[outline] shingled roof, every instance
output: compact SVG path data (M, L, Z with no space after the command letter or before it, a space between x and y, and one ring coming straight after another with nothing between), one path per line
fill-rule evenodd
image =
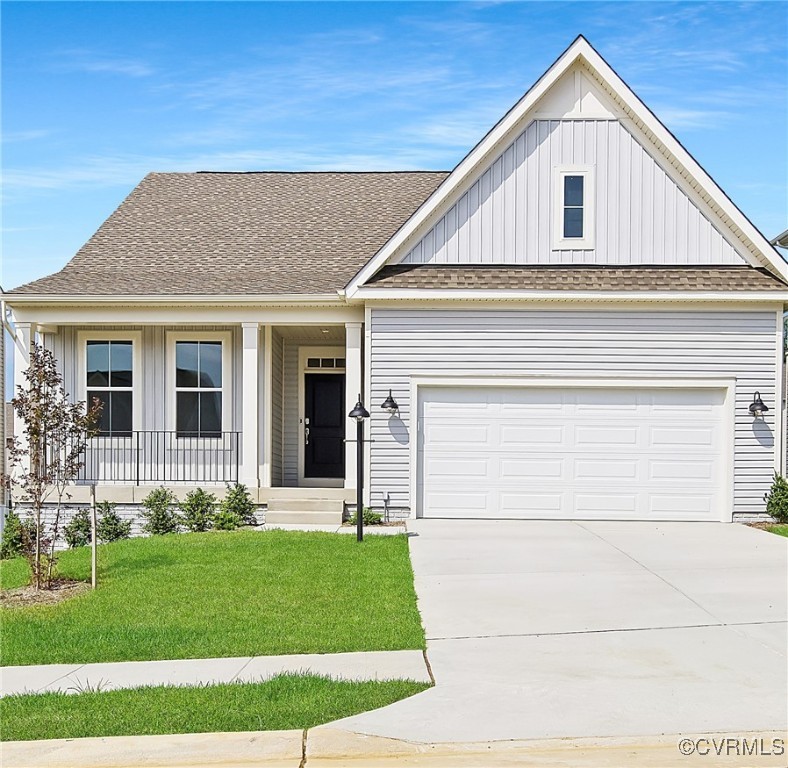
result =
M149 173L61 271L17 288L11 294L99 296L325 294L342 289L447 176L447 172L311 173L153 173Z
M459 266L434 265L393 265L382 268L365 286L374 289L470 289L548 291L686 291L707 292L730 291L785 291L787 284L764 269L742 266L698 267L692 266L667 267L637 266L626 267L574 265L554 266Z

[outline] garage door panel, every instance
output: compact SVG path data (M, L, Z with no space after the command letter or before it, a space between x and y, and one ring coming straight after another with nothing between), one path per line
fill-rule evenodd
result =
M564 458L546 459L513 457L515 458L500 457L500 478L505 479L510 478L517 482L522 478L562 478L564 467Z
M546 445L562 445L566 439L565 432L565 427L554 425L518 425L504 424L500 426L499 441L501 446L535 447Z
M721 456L724 391L708 389L674 390L623 388L512 388L494 387L424 388L419 401L419 513L425 516L608 519L720 520L722 513L724 471Z
M669 446L673 450L685 448L689 446L709 446L713 445L714 431L710 428L690 428L682 426L655 426L650 429L650 443L655 446Z

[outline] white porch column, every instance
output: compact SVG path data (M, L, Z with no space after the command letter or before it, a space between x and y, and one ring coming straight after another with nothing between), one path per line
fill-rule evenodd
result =
M259 383L259 323L244 323L242 325L242 458L239 481L251 488L259 488Z
M12 397L16 396L18 386L26 387L25 372L29 366L31 349L35 341L36 325L32 323L15 322L14 357L14 385ZM21 445L24 441L24 424L15 411L14 413L14 434Z
M345 416L353 409L360 393L363 393L362 367L362 351L363 347L362 328L362 322L349 322L345 324L346 340L346 391ZM345 432L346 437L345 450L345 480L344 487L348 489L355 489L357 485L356 481L357 467L356 422L346 417L345 422L346 427ZM367 410L370 404L365 403Z
M263 385L262 389L263 403L263 429L261 475L261 486L267 488L272 487L272 459L273 437L273 346L272 325L264 325L263 367Z

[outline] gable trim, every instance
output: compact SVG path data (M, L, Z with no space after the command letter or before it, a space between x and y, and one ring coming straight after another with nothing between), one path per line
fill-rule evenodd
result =
M517 125L556 82L577 62L618 102L630 120L639 128L667 160L672 168L708 205L716 218L720 219L744 245L754 264L764 266L783 279L788 280L788 266L769 242L692 157L673 134L668 130L584 38L580 35L520 100L481 140L409 219L347 285L345 292L349 299L355 297L360 288L434 216L450 203L479 166L489 158L511 134Z

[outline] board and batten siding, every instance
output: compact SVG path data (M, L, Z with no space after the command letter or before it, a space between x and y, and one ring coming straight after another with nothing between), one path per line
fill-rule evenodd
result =
M272 353L271 357L272 369L272 395L271 464L271 478L273 486L281 486L283 482L284 426L284 341L280 333L272 328ZM265 412L261 407L260 413ZM261 396L265 398L264 391Z
M399 417L390 418L378 408L371 408L370 504L407 512L413 505L410 497L411 445L414 435L415 404L410 402L411 375L486 377L493 386L496 378L538 375L564 378L597 376L670 377L716 376L735 379L734 514L741 516L763 514L763 496L771 484L775 463L775 434L781 408L776 404L778 323L776 310L620 310L612 309L412 308L402 309L372 307L370 311L370 404L382 402L390 388L400 407ZM747 410L757 390L771 409L762 421L755 422Z
M168 332L231 331L231 363L232 381L226 384L232 397L232 416L230 430L241 431L243 427L241 394L242 380L241 371L242 359L240 326L199 326L179 327L171 326L61 326L56 334L44 334L44 344L54 355L63 379L66 392L75 399L80 391L79 332L88 332L100 339L102 331L120 332L132 331L141 333L141 348L138 355L141 370L134 370L135 388L139 386L139 402L142 408L140 416L140 429L145 431L174 429L167 412L170 402L168 386L166 339Z
M629 131L618 120L535 120L484 170L466 192L401 259L402 264L700 264L735 265L747 263ZM554 167L566 165L592 166L594 170L595 249L586 250L553 250Z

